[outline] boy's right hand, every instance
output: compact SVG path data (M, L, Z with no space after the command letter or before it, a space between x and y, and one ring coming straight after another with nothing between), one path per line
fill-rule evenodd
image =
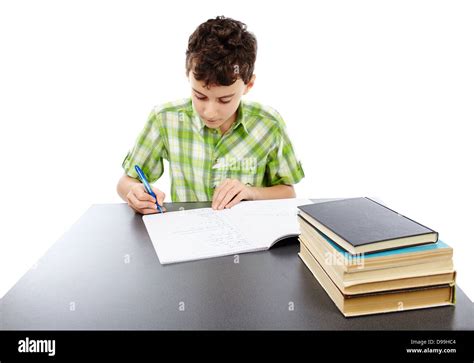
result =
M132 187L127 195L127 202L130 207L137 212L143 214L150 214L159 213L156 205L155 200L151 195L147 193L145 188L143 184L138 184L138 183ZM167 209L163 207L164 197L165 199L165 194L157 188L150 186L157 197L158 203L163 211L163 213Z

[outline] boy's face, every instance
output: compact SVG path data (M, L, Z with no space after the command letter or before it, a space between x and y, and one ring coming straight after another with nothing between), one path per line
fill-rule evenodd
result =
M255 74L246 86L240 77L231 86L209 86L209 88L204 87L204 82L198 81L194 78L193 71L190 71L188 77L192 90L192 100L194 107L201 119L208 127L213 129L220 128L223 133L227 131L235 120L237 111L241 97L251 89L254 83Z

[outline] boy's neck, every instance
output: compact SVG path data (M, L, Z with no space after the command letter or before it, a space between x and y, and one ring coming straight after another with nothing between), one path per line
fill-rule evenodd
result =
M221 127L220 125L220 130L222 135L224 135L230 128L235 121L237 117L237 112L239 111L236 111Z

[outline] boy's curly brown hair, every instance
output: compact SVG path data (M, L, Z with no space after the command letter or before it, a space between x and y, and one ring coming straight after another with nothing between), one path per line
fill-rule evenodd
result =
M247 31L247 26L242 22L222 16L219 16L214 19L210 19L198 26L198 27L189 38L188 47L186 51L186 76L191 70L196 80L203 81L205 87L218 85L223 86L227 86L231 85L240 77L246 85L250 81L253 74L256 59L257 47L256 37L251 33Z

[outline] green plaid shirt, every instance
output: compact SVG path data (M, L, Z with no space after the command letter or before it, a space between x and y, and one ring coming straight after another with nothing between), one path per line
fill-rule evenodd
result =
M286 131L285 124L278 112L255 102L241 100L236 120L223 136L220 130L208 128L201 120L194 108L191 99L186 99L168 103L153 109L132 150L129 151L122 164L123 169L128 176L138 178L134 166L139 165L151 184L157 181L164 171L163 159L167 160L170 166L171 196L173 202L198 201L211 201L214 190L225 178L237 179L245 184L262 187L284 184L292 185L298 182L305 176L301 164L297 159Z

